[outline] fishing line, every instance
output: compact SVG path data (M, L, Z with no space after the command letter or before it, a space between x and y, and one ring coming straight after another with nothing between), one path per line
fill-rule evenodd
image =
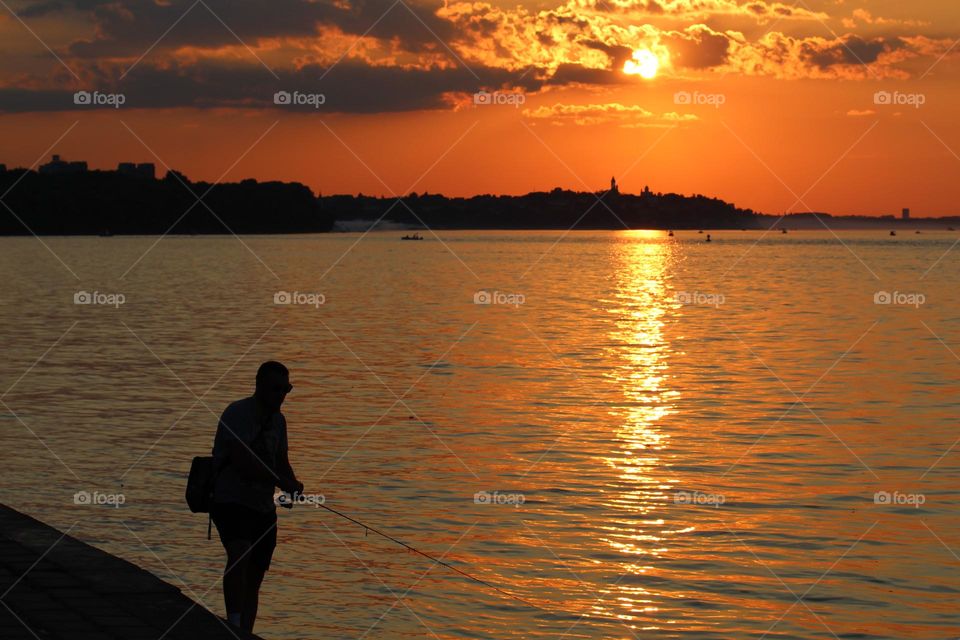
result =
M454 571L459 574L471 580L494 590L503 595L536 609L547 612L548 611L489 582L474 576L446 562L427 553L421 551L402 541L356 519L326 505L314 502L314 505L322 508L364 528L366 532L373 532L382 537Z

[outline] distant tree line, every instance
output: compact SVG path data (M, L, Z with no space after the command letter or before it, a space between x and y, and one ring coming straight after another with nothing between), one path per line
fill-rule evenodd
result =
M384 220L439 229L477 228L500 229L641 229L760 228L754 211L740 209L721 200L697 195L690 197L674 194L655 194L646 190L638 196L610 191L598 193L578 192L556 189L550 192L536 192L521 196L480 195L469 198L452 198L431 194L412 194L399 199L343 195L321 197L322 208L338 220Z
M153 179L152 171L89 171L81 164L76 171L38 172L25 169L5 170L0 166L0 235L187 234L314 233L332 231L336 221L382 221L441 229L702 229L825 228L864 228L884 225L938 227L958 224L960 217L900 220L892 217L838 216L808 213L773 216L739 208L720 199L703 196L655 193L646 188L639 194L623 194L614 188L604 192L577 192L560 189L517 196L480 195L466 198L416 192L400 198L354 195L315 196L309 188L301 183L259 182L250 178L237 183L214 184L190 181L177 171L169 171L164 179Z
M333 225L332 215L322 209L312 191L303 184L245 180L239 183L215 184L188 181L182 175L171 172L163 179L159 180L112 171L89 171L48 175L21 169L0 172L0 195L7 194L0 205L0 235L20 235L34 233L41 235L148 234L293 233L330 231Z

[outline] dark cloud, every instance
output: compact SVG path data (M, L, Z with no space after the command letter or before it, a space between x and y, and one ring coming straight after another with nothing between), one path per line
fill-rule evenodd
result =
M726 63L731 39L725 34L714 32L705 27L693 27L682 33L667 34L664 38L664 42L670 50L674 63L681 67L696 69L702 69L720 66Z
M75 0L71 1L63 0L48 0L39 2L27 2L23 8L16 11L17 15L25 19L35 17L39 17L62 12L70 10L84 12L93 11L97 6L110 4L116 0Z
M450 108L445 94L475 92L483 88L516 87L519 75L502 69L487 68L411 69L396 67L376 67L345 60L324 75L325 69L318 66L307 66L296 72L280 72L278 81L261 68L228 66L204 63L172 68L147 65L121 82L111 82L105 75L97 90L104 94L122 93L126 99L120 109L189 107L202 108L223 107L268 108L289 111L327 113L373 113ZM34 91L22 89L0 89L0 111L42 111L85 110L98 107L74 104L73 91ZM310 105L274 105L274 94L279 91L309 95L322 94L325 100L318 109ZM519 83L522 90L537 91L543 83L529 74Z
M847 36L825 47L819 47L814 44L808 44L801 50L801 55L814 64L821 68L825 68L837 65L870 64L877 61L881 54L901 48L904 44L898 39L887 39L879 38L872 40L865 40L857 36Z
M561 64L545 84L554 85L583 84L588 85L606 85L623 83L625 79L619 72L611 69L593 69L573 64Z
M77 11L88 13L93 21L96 35L91 40L78 40L67 47L66 54L83 58L138 57L156 44L155 52L183 46L212 47L237 44L237 38L252 46L261 38L308 37L316 35L319 27L333 25L347 34L358 36L365 33L372 37L384 40L399 39L411 51L440 46L438 40L446 42L455 36L451 23L435 16L438 4L428 5L416 0L352 0L348 2L301 0L272 0L268 3L240 3L229 0L172 0L163 4L152 0L113 1L95 0L44 0L27 4L19 13L24 17L48 16L52 14Z
M620 69L625 61L631 58L633 51L631 47L620 45L611 45L603 42L592 40L584 40L579 43L584 46L604 52L611 59L612 63L611 67L615 69Z

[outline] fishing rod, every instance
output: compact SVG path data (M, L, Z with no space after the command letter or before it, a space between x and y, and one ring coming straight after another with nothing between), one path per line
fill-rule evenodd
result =
M319 502L313 502L313 505L322 508L364 528L365 532L371 531L382 537L454 571L459 574L471 580L494 590L499 593L533 608L546 612L546 610L489 582L474 576L446 562L427 553L421 551L402 541L350 516Z

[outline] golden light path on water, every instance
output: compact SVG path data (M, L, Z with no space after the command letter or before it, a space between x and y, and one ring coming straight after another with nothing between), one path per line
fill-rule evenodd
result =
M644 560L668 553L669 532L664 530L665 522L657 514L672 485L664 477L659 454L666 446L670 436L661 429L662 420L672 412L671 402L680 394L669 388L669 347L663 335L663 318L671 304L671 290L665 281L671 245L641 241L662 236L660 231L633 231L625 234L624 242L618 245L617 287L611 312L615 317L611 342L620 345L608 349L604 359L618 363L608 375L624 397L623 408L609 413L610 423L618 425L615 435L618 451L601 459L620 478L617 487L606 496L605 504L624 513L622 521L614 525L600 525L600 539L616 551L634 559L623 564L622 570L635 574L645 574L650 568ZM640 614L651 615L658 610L645 587L617 582L601 588L603 605L594 607L595 615L616 617L632 624Z

